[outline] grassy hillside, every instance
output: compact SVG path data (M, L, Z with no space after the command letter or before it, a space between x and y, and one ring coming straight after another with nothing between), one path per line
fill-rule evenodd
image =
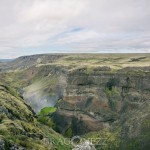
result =
M4 149L19 148L31 149L40 150L59 149L61 150L70 149L68 145L61 145L60 141L63 140L63 137L56 133L51 129L48 127L44 125L39 123L35 114L31 108L31 107L27 105L23 99L11 88L4 85L5 84L0 84L0 136L0 141L4 143L3 147Z
M64 66L67 66L71 68L76 67L84 66L91 67L104 66L108 66L112 68L113 69L120 69L126 67L136 67L149 66L150 58L150 54L69 54L71 55L66 55L60 58L53 62L49 63L42 63L42 62L38 65L48 65L52 64Z

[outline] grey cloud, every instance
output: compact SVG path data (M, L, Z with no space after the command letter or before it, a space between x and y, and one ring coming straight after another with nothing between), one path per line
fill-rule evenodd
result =
M22 49L27 49L26 53L36 53L36 48L41 46L41 53L44 52L43 49L45 45L51 49L53 47L61 47L61 49L68 50L71 52L78 52L82 49L83 52L111 52L112 50L118 52L124 52L128 49L135 52L135 48L139 52L150 52L150 5L150 0L81 0L28 0L24 1L16 0L11 1L9 0L0 0L0 57L9 56L14 52L14 57L16 57L22 53ZM76 32L69 32L76 28L82 28L83 30ZM68 30L68 34L61 34L61 33L67 32ZM48 51L53 53L53 50ZM35 51L29 51L33 49Z

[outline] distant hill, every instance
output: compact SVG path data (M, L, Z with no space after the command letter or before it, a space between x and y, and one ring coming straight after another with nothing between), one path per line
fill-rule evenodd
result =
M0 59L0 62L10 62L14 59Z

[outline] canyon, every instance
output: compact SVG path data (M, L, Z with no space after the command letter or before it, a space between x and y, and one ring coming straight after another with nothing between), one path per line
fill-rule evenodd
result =
M41 54L43 55L23 56L9 62L0 62L0 88L1 92L0 103L2 113L0 122L2 139L9 148L16 143L22 147L29 149L33 148L38 149L42 145L42 149L46 149L46 146L42 142L43 139L47 138L47 133L55 139L60 136L60 138L71 138L78 135L79 136L86 139L93 138L107 139L105 145L93 143L96 149L103 149L107 150L112 149L116 150L135 149L144 150L149 149L150 131L150 62L150 54ZM20 129L19 135L23 135L27 142L31 137L32 139L31 145L21 143L20 141L11 140L10 135L13 135L12 128L18 130L18 125ZM28 125L37 131L32 138L33 131L28 129L24 135L26 121ZM65 148L57 145L56 144L55 149L72 149L72 144ZM37 144L34 139L36 138L40 141ZM49 149L54 147L53 143L51 143ZM32 145L35 142L36 147ZM5 133L4 128L7 129Z

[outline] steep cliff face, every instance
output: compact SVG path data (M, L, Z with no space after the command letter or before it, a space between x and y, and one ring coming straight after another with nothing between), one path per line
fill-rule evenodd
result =
M136 118L138 123L138 117L140 118L143 114L143 119L149 116L149 112L150 92L149 93L150 85L150 77L149 68L128 68L114 72L106 67L101 68L96 68L89 72L88 68L82 68L74 70L68 73L67 83L67 87L64 91L62 100L57 103L58 110L54 114L53 118L54 122L58 125L58 129L63 135L68 129L72 128L72 135L77 135L84 134L91 131L98 131L107 128L111 128L116 122L118 127L123 125L131 129L130 134L128 131L129 137L134 136L134 134L137 134L141 131L129 127L131 125L127 123L128 119L134 120L134 116ZM147 113L143 111L147 109ZM139 111L140 115L136 115ZM143 105L144 110L141 110ZM143 122L142 119L139 124ZM127 124L124 124L125 120Z

